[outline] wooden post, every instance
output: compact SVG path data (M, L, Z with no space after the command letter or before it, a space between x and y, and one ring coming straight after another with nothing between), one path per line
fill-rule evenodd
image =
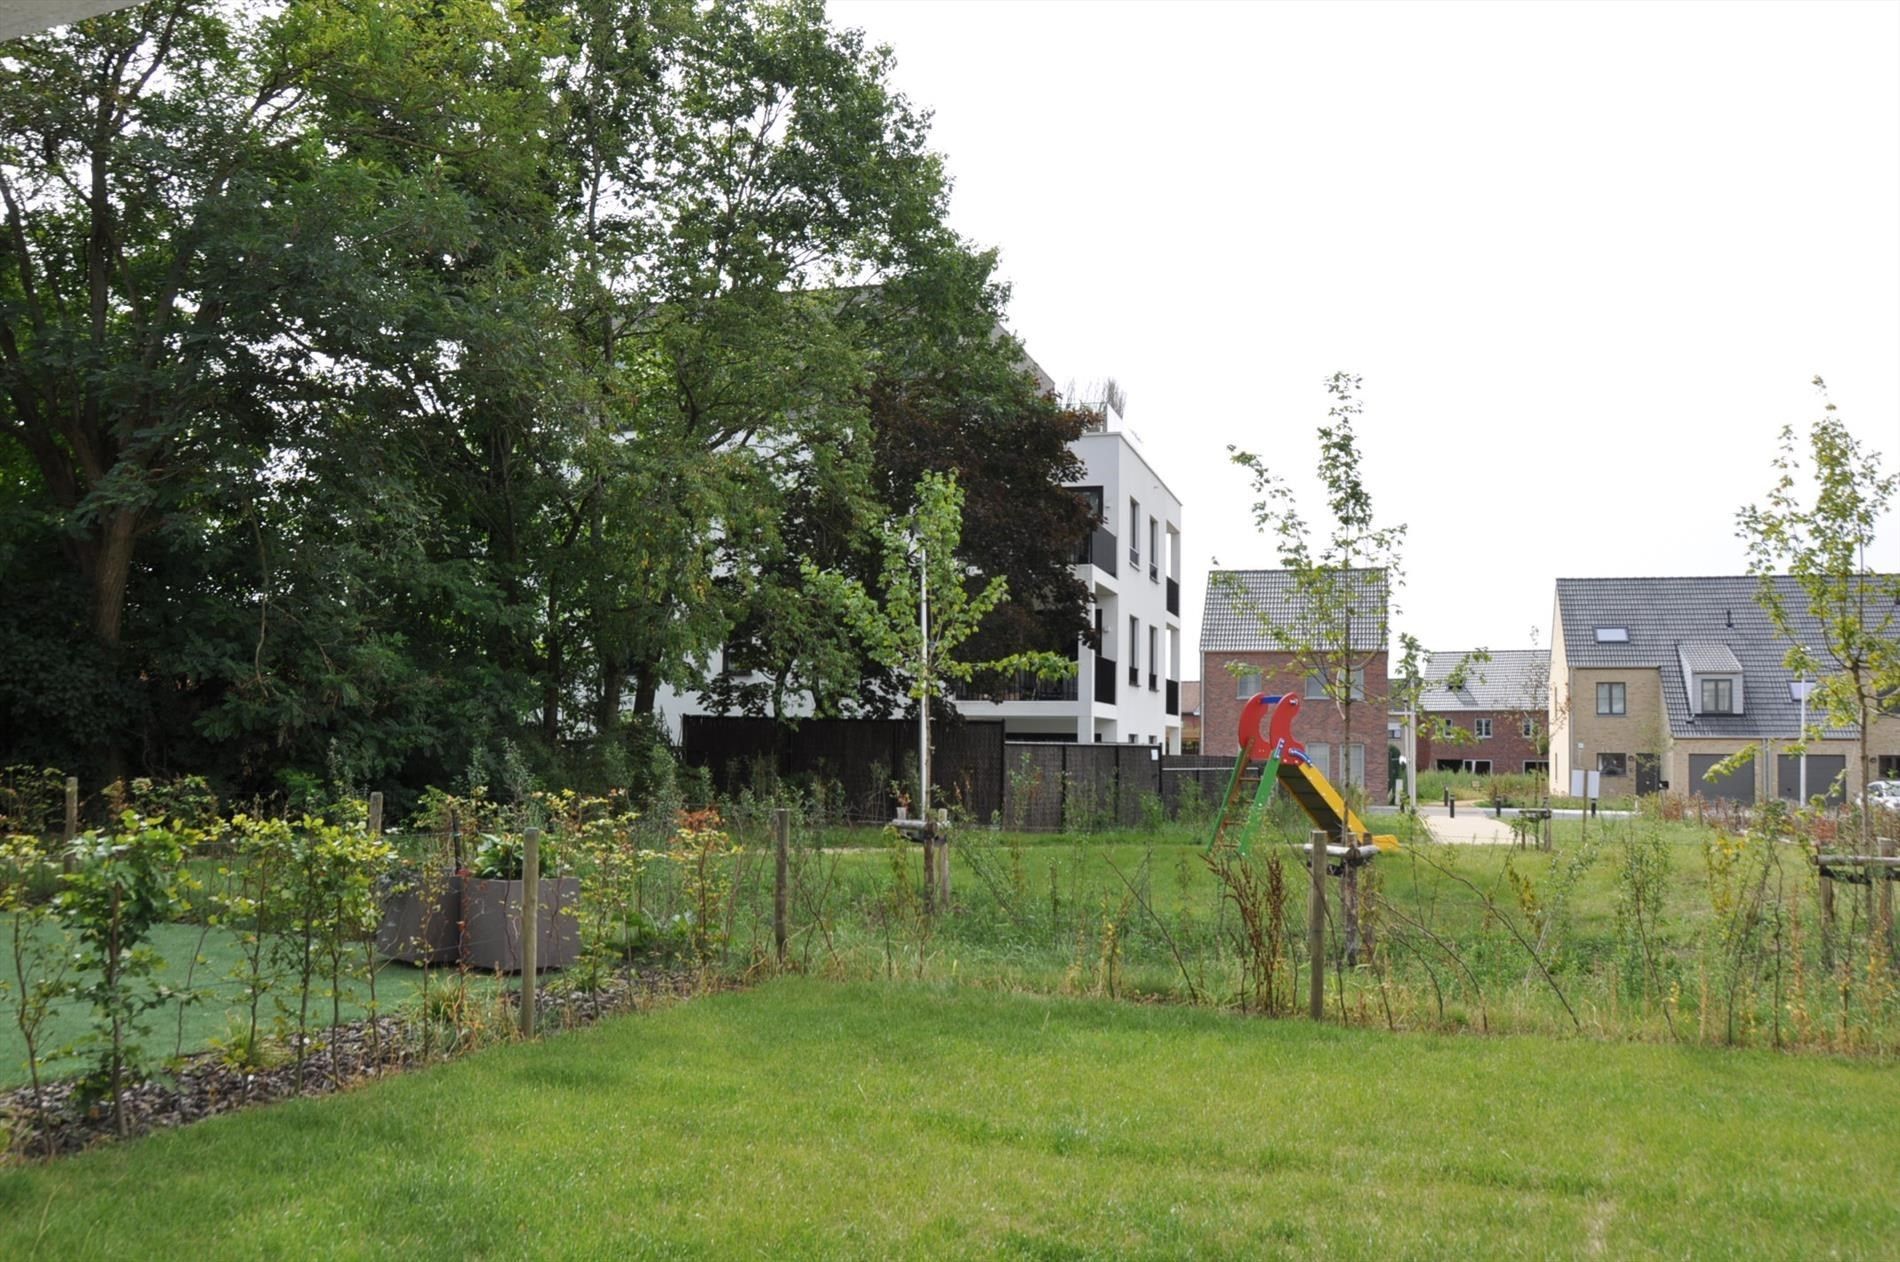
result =
M1823 965L1829 969L1833 968L1833 942L1835 919L1833 880L1821 871L1819 846L1817 842L1816 851L1817 880L1821 918L1821 942Z
M1325 943L1324 939L1326 854L1329 838L1325 830L1312 830L1311 837L1310 885L1308 913L1308 945L1311 967L1309 1001L1309 1015L1315 1022L1324 1018Z
M791 830L789 809L779 808L774 811L773 824L775 844L775 877L773 915L774 940L778 965L784 969L788 956L788 867L790 834Z
M79 783L77 776L68 776L65 785L65 806L63 832L64 844L62 858L62 869L69 874L73 869L73 859L71 853L71 847L76 838L78 830Z
M948 810L941 810L938 816L940 835L938 851L939 904L946 913L951 909L951 887L949 849L950 837Z
M368 830L372 839L380 838L383 828L383 794L379 791L371 793L369 800Z
M1356 967L1361 953L1360 938L1357 864L1353 862L1353 856L1349 856L1343 861L1341 895L1345 959L1348 967ZM1369 843L1369 838L1354 837L1353 847Z
M523 853L520 957L521 961L520 1026L523 1037L533 1037L535 1030L536 989L538 960L538 914L540 863L539 846L541 830L531 827L525 831Z

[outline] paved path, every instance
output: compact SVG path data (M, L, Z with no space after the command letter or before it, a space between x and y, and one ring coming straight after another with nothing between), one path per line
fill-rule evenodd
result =
M1516 839L1508 817L1499 820L1487 813L1461 808L1455 818L1449 817L1440 807L1437 811L1421 810L1421 818L1438 842L1469 844L1512 844Z

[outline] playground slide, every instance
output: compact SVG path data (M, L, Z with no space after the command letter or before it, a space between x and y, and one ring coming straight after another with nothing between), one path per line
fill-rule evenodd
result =
M1284 760L1278 764L1278 781L1301 808L1317 829L1323 830L1332 839L1339 838L1342 821L1354 836L1371 836L1372 844L1382 851L1393 851L1400 848L1396 836L1387 834L1373 835L1363 821L1348 808L1325 776L1309 763Z

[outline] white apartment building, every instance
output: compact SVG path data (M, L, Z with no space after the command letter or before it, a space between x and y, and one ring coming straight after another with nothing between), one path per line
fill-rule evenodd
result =
M1179 754L1181 746L1181 504L1148 462L1113 393L1099 408L1100 420L1072 444L1087 470L1078 488L1099 504L1104 520L1078 558L1077 573L1089 587L1100 649L1078 644L1076 677L1051 684L1028 680L989 699L961 696L956 707L966 718L1003 720L1007 739L1143 744Z

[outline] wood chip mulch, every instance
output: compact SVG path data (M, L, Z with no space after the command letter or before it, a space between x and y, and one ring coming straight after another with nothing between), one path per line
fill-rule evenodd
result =
M255 1070L226 1065L212 1051L189 1056L175 1071L133 1083L123 1090L126 1138L186 1124L238 1109L300 1096L321 1096L450 1058L436 1045L425 1059L422 1030L412 1017L382 1016L313 1031L303 1059L301 1088L296 1058ZM109 1101L82 1105L77 1098L77 1080L44 1083L37 1104L30 1085L0 1093L0 1162L67 1155L118 1138ZM603 1018L691 997L726 984L693 970L644 966L619 971L596 990L543 989L538 1002L538 1032L549 1033L592 1024ZM510 1008L518 1007L519 994L511 990L498 998Z

